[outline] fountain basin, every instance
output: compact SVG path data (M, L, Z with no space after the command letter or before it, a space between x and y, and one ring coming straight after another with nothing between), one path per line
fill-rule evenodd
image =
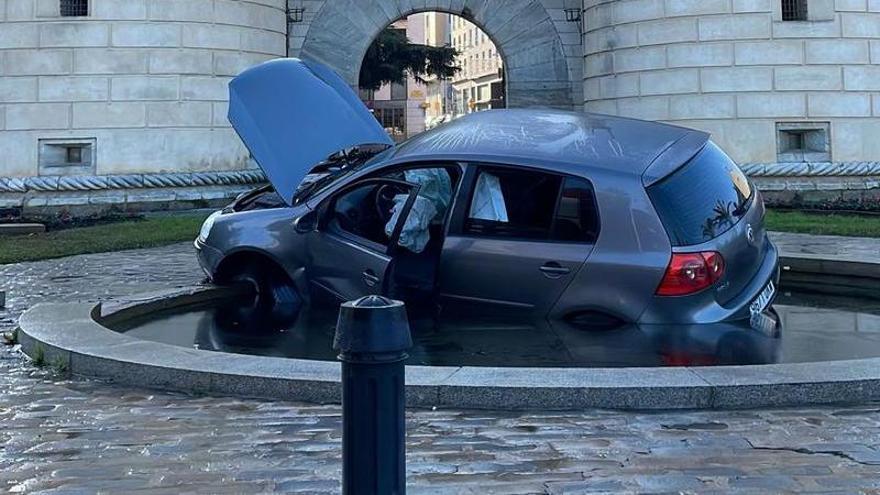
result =
M407 366L407 404L412 407L443 407L514 410L564 410L594 408L631 409L698 409L745 408L865 402L880 399L880 357L816 362L708 367L634 367L598 368L446 366ZM340 366L337 362L224 353L143 340L107 328L158 312L191 308L244 296L240 288L196 287L140 296L107 304L46 304L36 306L22 316L18 334L22 349L29 357L66 369L74 374L98 378L131 386L143 386L196 394L230 395L323 403L339 403L341 395Z

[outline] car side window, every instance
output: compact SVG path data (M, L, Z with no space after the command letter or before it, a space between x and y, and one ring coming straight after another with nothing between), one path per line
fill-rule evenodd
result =
M483 236L534 239L548 239L552 231L554 215L562 177L533 171L498 168L485 168L480 170L476 180L468 214L464 226L465 233Z
M582 243L594 243L598 233L598 218L592 186L588 180L533 171L502 168L482 168L477 176L467 216L464 223L464 233L479 236Z
M377 182L373 181L353 188L336 197L331 206L331 226L346 233L362 238L379 245L388 246L390 236L387 227L394 213L395 197L409 194L411 190L404 185L392 182Z
M577 242L592 243L597 240L599 228L599 219L592 185L586 180L581 178L567 177L564 181L555 219L552 240L567 242Z

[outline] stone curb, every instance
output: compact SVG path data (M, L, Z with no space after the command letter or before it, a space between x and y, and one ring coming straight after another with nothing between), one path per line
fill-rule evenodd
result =
M699 368L514 368L407 366L407 406L511 410L569 410L595 408L641 410L752 408L864 402L880 399L880 358L843 361ZM108 305L68 304L42 304L30 309L21 317L18 338L23 352L31 358L67 370L73 374L104 379L123 385L156 388L196 394L213 394L337 404L341 399L339 363L219 353L140 340L110 330L97 322L118 323L162 309L191 306L233 297L240 292L234 288L201 287L154 293Z
M797 255L780 255L780 263L785 270L805 274L864 278L869 279L880 279L880 263L875 263L860 261L836 259L828 259L818 255L801 254Z

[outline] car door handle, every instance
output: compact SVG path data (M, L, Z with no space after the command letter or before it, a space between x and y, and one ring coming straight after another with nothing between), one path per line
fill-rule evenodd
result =
M557 278L570 273L570 269L556 262L547 262L538 269L547 276L551 278Z
M380 281L378 276L373 271L368 269L362 273L363 280L366 285L370 287L376 286Z

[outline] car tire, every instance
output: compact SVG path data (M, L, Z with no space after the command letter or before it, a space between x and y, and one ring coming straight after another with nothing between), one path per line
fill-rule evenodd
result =
M248 262L229 276L227 281L232 284L241 283L247 283L255 289L255 295L252 304L253 309L268 317L273 321L288 322L295 319L303 304L303 300L290 278L277 265L263 262Z

